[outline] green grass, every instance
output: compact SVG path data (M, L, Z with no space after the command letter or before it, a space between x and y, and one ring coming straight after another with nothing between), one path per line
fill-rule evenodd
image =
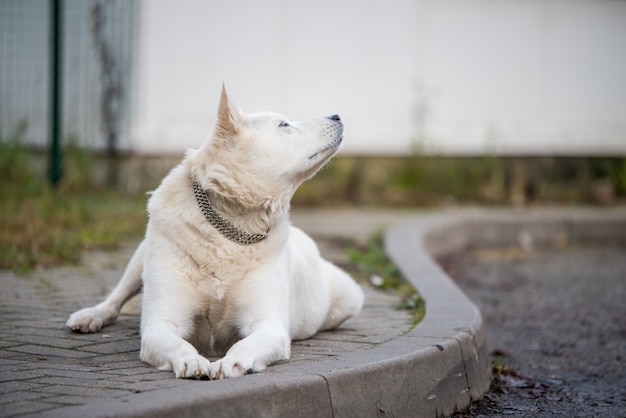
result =
M123 240L140 236L144 230L146 221L145 207L146 195L131 196L108 190L91 188L85 180L88 176L85 171L90 165L86 163L87 153L70 150L66 155L66 177L56 190L49 186L44 176L31 169L32 163L27 152L17 140L0 141L0 269L10 269L21 271L79 261L81 251L92 248L116 248Z
M523 202L530 204L601 204L624 203L626 199L626 157L536 157L492 156L459 157L415 154L409 157L361 156L338 156L312 179L302 185L294 196L293 205L333 205L435 206L452 204L518 205Z
M403 278L399 269L388 256L383 247L382 240L382 233L378 233L370 237L365 245L358 247L349 250L349 260L357 266L360 274L376 286L385 289L392 289L400 293L403 301L395 308L410 310L413 317L413 325L416 326L421 322L425 315L426 309L424 300L418 292Z

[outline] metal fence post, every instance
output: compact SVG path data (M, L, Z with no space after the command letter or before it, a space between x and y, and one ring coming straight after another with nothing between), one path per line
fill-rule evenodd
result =
M62 13L63 5L62 0L51 0L50 20L51 54L50 72L51 92L51 132L50 145L49 168L49 179L53 186L57 185L61 179L63 174L63 165L61 148L62 130L62 63Z

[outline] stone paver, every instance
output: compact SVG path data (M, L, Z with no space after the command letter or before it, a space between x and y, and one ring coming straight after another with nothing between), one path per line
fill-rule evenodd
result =
M105 328L100 333L80 335L72 333L63 326L69 314L79 308L92 305L100 301L116 283L134 247L133 243L114 253L100 252L87 252L79 265L36 271L23 275L8 271L0 271L0 318L0 417L47 414L63 416L68 407L76 406L106 405L107 400L112 399L122 402L143 402L141 395L151 392L206 385L208 391L233 383L183 380L175 379L172 373L160 371L139 361L139 317L135 315L122 315L116 324ZM410 314L393 308L400 300L395 294L377 290L365 285L367 301L362 314L343 325L339 330L319 334L313 338L292 343L292 360L274 365L258 376L268 379L272 375L292 374L301 367L340 358L355 352L368 350L405 334L411 327ZM324 255L340 264L347 264L345 253L341 248L346 239L364 239L375 230L400 216L394 212L359 213L345 212L336 213L326 212L296 211L293 219L316 238ZM99 411L93 406L89 414Z

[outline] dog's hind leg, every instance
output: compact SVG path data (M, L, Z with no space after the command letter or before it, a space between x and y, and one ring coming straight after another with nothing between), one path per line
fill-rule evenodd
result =
M359 313L364 303L364 295L360 286L346 273L342 270L326 260L322 260L322 273L328 284L330 300L330 305L328 314L320 330L331 330L337 328L343 322Z
M67 327L75 332L88 333L97 332L104 326L112 324L116 321L122 306L131 298L140 292L142 287L142 282L141 275L143 270L143 266L146 243L144 239L140 244L131 258L121 279L110 295L102 302L96 306L80 310L72 314L66 323Z

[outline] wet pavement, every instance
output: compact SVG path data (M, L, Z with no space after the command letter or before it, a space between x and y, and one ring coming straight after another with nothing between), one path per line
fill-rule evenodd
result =
M516 248L482 249L445 256L440 261L448 273L481 310L484 319L488 345L496 370L490 392L456 417L553 417L626 417L626 302L626 246L575 246L526 251Z

